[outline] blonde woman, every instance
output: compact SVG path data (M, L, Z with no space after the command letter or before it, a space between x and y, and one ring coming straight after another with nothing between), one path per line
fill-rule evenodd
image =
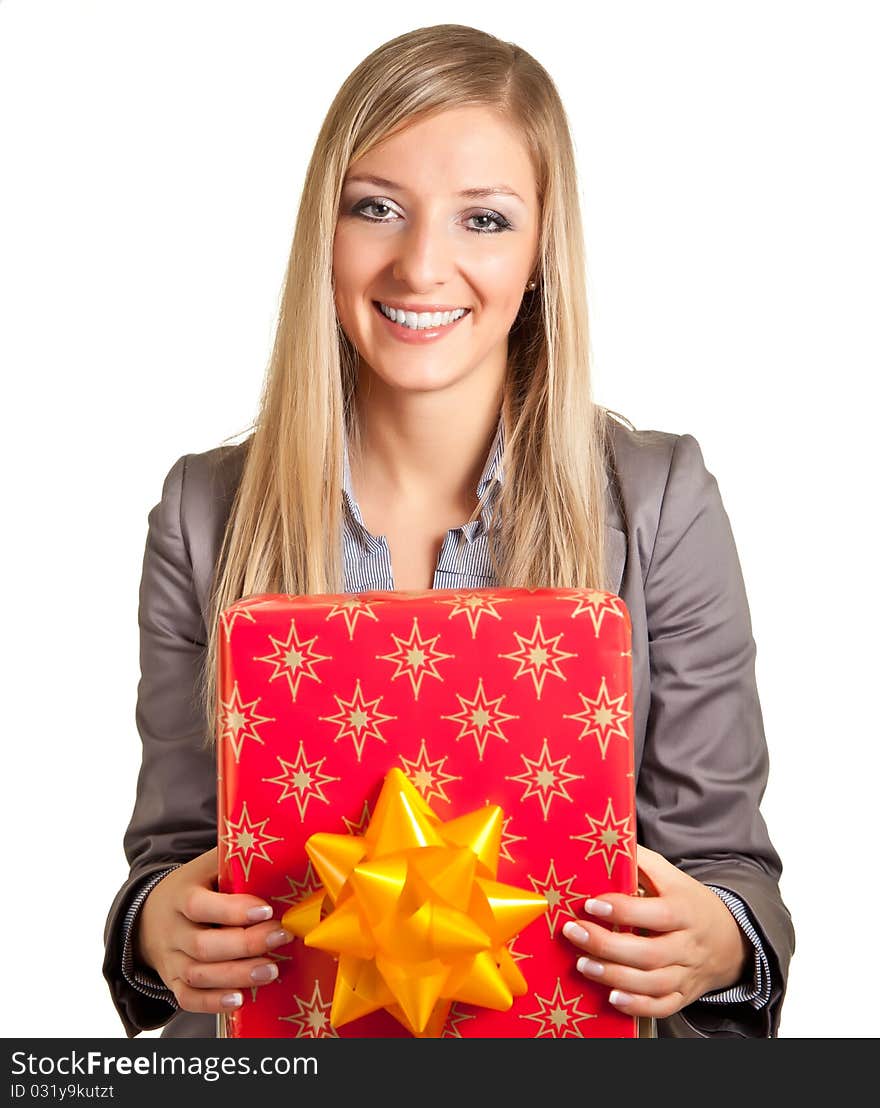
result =
M632 616L639 867L658 895L589 901L564 930L578 972L609 987L609 1001L630 1014L656 1018L659 1036L776 1036L795 935L778 887L781 865L759 810L769 765L754 674L755 650L739 561L720 494L692 435L636 430L592 402L583 241L572 141L557 91L545 70L524 50L467 26L443 25L406 33L372 52L346 80L328 111L308 169L286 276L277 333L258 418L246 441L177 459L150 516L140 597L141 667L137 716L144 757L125 848L131 870L107 917L105 973L127 1034L164 1025L164 1036L212 1036L217 1013L238 1006L246 989L273 981L278 970L268 954L290 940L259 898L218 893L213 704L218 613L238 597L261 592L309 593L441 587L598 587L619 593Z

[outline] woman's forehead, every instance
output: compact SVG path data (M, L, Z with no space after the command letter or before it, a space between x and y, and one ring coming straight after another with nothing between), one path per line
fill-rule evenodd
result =
M506 195L525 203L534 197L535 184L534 171L527 146L515 125L486 108L470 107L448 110L409 124L383 140L350 166L345 176L345 184L358 181L403 192L412 191L451 194L477 200L493 195Z

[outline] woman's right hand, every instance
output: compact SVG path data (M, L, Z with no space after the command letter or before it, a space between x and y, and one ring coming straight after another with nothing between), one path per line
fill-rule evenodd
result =
M157 972L183 1010L202 1013L218 1013L239 1007L243 1000L242 990L271 982L279 976L277 964L266 957L267 951L288 943L294 938L272 919L272 908L258 897L247 894L227 894L216 891L218 852L216 847L169 873L151 889L140 911L134 941L136 959Z

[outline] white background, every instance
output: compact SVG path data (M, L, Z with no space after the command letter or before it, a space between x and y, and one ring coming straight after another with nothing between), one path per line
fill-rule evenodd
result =
M3 400L4 543L3 1002L0 1035L115 1037L123 1032L100 972L105 914L127 871L120 840L131 811L140 752L134 713L138 666L137 597L147 514L173 461L245 429L255 415L304 171L324 113L344 76L374 47L408 29L439 22L470 23L523 46L550 70L569 113L579 159L586 226L597 398L643 427L695 435L716 478L736 535L750 601L771 770L763 811L785 867L781 888L797 927L797 945L781 1027L783 1037L876 1035L878 877L873 860L878 760L876 398L880 256L876 4L851 2L475 3L350 3L8 0L0 4L0 327Z

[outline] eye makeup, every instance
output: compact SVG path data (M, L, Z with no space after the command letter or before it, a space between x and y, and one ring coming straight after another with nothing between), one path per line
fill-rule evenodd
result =
M466 220L489 220L492 226L473 226L466 229L478 234L497 234L512 229L512 224L499 212L487 209L466 216ZM368 208L392 210L390 204L382 197L369 197L360 201L351 208L349 214L360 217L368 221L376 223L382 223L393 222L390 219L368 214Z

